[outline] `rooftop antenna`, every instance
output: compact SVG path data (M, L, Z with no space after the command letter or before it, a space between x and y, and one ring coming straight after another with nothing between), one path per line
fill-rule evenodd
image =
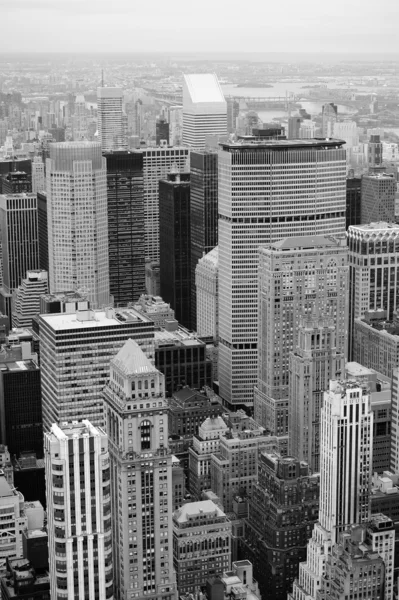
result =
M102 68L102 73L101 86L104 87L104 71Z

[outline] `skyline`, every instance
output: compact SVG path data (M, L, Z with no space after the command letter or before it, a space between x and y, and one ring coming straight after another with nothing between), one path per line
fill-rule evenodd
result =
M105 0L88 0L83 3L73 0L64 3L51 0L16 0L7 6L3 0L3 34L0 43L0 52L32 52L32 38L35 33L34 52L88 52L179 52L183 47L186 52L237 52L237 42L248 52L335 52L339 45L341 52L365 52L370 50L370 39L381 53L397 53L396 21L399 16L399 5L392 0L386 0L384 11L376 12L373 4L347 3L343 0L327 5L308 0L305 6L291 0L283 5L277 4L260 6L253 0L248 0L244 9L230 10L225 2L215 4L212 0L203 0L200 11L195 11L195 18L187 3L182 0L174 0L173 5L166 5L157 0L139 7L128 0L116 0L111 3Z

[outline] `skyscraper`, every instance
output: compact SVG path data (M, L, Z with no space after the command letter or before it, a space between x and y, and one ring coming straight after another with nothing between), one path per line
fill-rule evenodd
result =
M45 173L43 160L39 156L33 158L32 165L32 192L34 193L41 192L45 190Z
M166 119L164 115L161 115L156 122L156 145L159 146L163 144L169 145L169 124Z
M160 289L162 298L171 305L175 312L175 317L179 323L186 327L191 328L191 301L190 244L190 174L169 174L168 179L160 180L159 184L160 254Z
M39 269L39 252L38 229L37 201L36 194L23 194L0 195L0 226L2 253L2 267L0 297L0 311L11 319L11 300L13 291L21 284L22 279L29 269Z
M352 381L330 381L329 391L325 392L320 421L320 489L319 520L314 527L311 539L308 544L307 561L300 564L298 580L294 582L293 591L289 599L302 600L311 598L315 600L325 571L326 561L333 545L339 542L340 534L353 524L367 523L370 517L370 502L372 451L371 439L373 420L368 389Z
M218 246L200 259L197 265L195 275L196 304L197 320L195 328L199 336L212 336L217 343L218 337L218 307L219 303L218 286Z
M81 423L64 424L60 426L53 424L50 431L45 434L45 460L46 474L47 521L49 549L49 564L51 597L72 600L83 598L90 600L113 600L113 575L109 460L107 436L103 430L95 427L89 421L85 420Z
M191 253L191 326L195 329L197 325L197 304L195 278L196 268L199 260L217 246L218 240L218 156L215 150L191 152L190 157L190 176L191 186L190 209Z
M42 389L43 421L44 429L48 431L53 423L80 420L88 417L94 425L103 425L103 406L101 392L109 377L109 362L127 339L134 339L141 345L151 360L154 360L154 325L150 319L132 309L108 309L104 311L79 310L69 313L70 308L60 314L41 314L38 323L40 346Z
M258 374L254 397L254 415L257 422L275 435L288 435L289 393L289 372L290 352L296 348L298 341L298 328L302 318L331 319L337 352L346 355L348 313L347 300L348 278L347 249L345 236L305 236L286 238L260 250L259 273L259 332L258 349L259 353ZM329 345L333 343L333 338L328 333L325 342ZM327 385L331 374L324 381ZM320 386L319 393L324 391Z
M346 183L346 160L342 142L322 140L280 141L253 142L242 140L235 143L223 144L219 157L219 241L219 372L220 394L229 405L245 404L250 406L253 402L253 387L256 382L258 325L257 295L258 285L258 248L288 236L334 234L345 233Z
M383 163L383 146L381 140L381 136L378 134L371 134L368 145L368 158L369 172L371 173L380 171Z
M50 158L47 162L47 193L50 291L55 292L85 288L93 308L106 306L110 303L109 284L108 235L107 212L106 161L102 156L100 144L93 142L65 142L51 144Z
M203 149L206 145L207 136L227 136L227 105L221 87L215 74L190 74L183 77L183 145L188 146L194 149Z
M393 312L399 309L399 225L381 222L348 227L349 266L349 358L352 359L353 355L354 324L356 319L363 317L368 310L382 309L386 312L389 322L393 317Z
M142 152L143 160L144 192L145 237L145 251L146 261L159 261L159 181L166 178L172 169L182 172L186 170L186 165L189 153L189 148L169 147L147 148L136 152Z
M334 125L337 121L338 115L338 108L336 104L332 103L327 103L322 106L322 137L329 138L333 136L334 129Z
M348 229L350 225L357 225L361 224L361 177L348 177L346 181L346 229Z
M128 340L111 362L109 382L104 391L104 401L110 453L111 491L114 510L113 519L115 582L115 595L118 600L145 597L156 600L171 600L175 598L176 590L173 568L172 487L172 456L168 451L168 427L167 404L165 398L164 377L153 365L133 340Z
M396 178L390 175L382 174L362 175L361 188L361 223L364 224L383 221L388 222L395 222L395 197L397 186Z
M48 292L48 275L46 271L38 270L31 270L26 273L26 277L22 281L21 285L13 292L13 300L12 321L13 327L20 328L32 327L32 319L40 313L40 298Z
M122 151L116 151L105 154L107 169L108 223L109 274L110 284L110 292L114 300L115 306L125 306L130 302L135 302L145 291L145 253L144 212L143 163L142 153Z
M343 376L344 371L345 357L344 353L337 351L335 342L336 330L336 320L332 317L325 317L313 315L309 315L300 320L294 350L290 353L289 370L289 454L296 457L300 460L307 462L312 471L317 474L320 470L320 411L322 404L323 393L329 388L329 379L337 379Z
M127 149L126 131L124 130L123 119L123 93L122 89L115 87L99 87L97 90L97 97L98 107L97 111L98 137L102 151L109 151L115 149Z
M399 368L393 370L392 379L392 409L391 432L391 455L390 470L395 474L399 474Z

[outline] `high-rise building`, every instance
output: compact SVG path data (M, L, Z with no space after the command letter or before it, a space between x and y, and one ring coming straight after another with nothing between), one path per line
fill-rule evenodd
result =
M191 593L196 589L204 586L209 578L223 573L231 569L231 522L223 511L209 499L203 501L186 503L173 514L173 558L179 595Z
M44 191L46 187L45 178L45 166L41 157L38 156L33 158L32 165L32 192L35 193Z
M38 225L39 262L39 269L49 272L49 258L48 254L49 250L48 229L47 200L47 195L45 191L37 192L37 203Z
M98 105L97 112L98 136L102 151L109 151L115 149L127 149L127 144L126 133L123 123L123 93L122 89L115 87L99 87L97 90L97 101Z
M197 297L195 279L195 272L199 260L217 246L218 240L218 156L216 151L211 150L195 151L190 154L190 175L191 187L190 210L191 248L191 325L194 330L197 325Z
M156 146L160 146L164 144L169 145L169 124L164 116L162 116L157 119L156 124Z
M134 309L144 314L154 322L154 327L158 329L165 328L167 321L175 321L175 314L169 303L164 302L160 296L142 295L134 306Z
M87 416L94 425L103 425L103 406L101 392L109 377L109 361L129 338L137 341L150 359L154 361L154 325L148 318L132 309L108 309L104 312L100 311L83 310L58 314L41 314L38 322L42 380L43 423L45 431L50 429L52 423L71 421L80 421Z
M359 137L357 123L351 120L347 120L340 122L335 122L333 126L333 137L336 139L340 139L345 141L347 150L351 150L359 144Z
M32 193L32 178L31 173L27 173L22 171L15 172L11 172L1 178L0 184L1 194L9 194Z
M399 368L393 370L392 379L392 408L391 435L391 456L390 469L392 473L399 474Z
M399 309L399 225L381 222L348 227L349 264L349 350L348 355L351 360L353 356L354 330L355 320L363 317L367 311L381 309L385 311L389 321L393 320L393 313Z
M219 330L219 372L220 394L225 402L231 405L252 405L258 358L258 310L257 303L258 281L258 248L286 237L312 235L333 235L345 232L346 186L346 163L345 152L340 141L329 140L247 142L243 140L235 143L223 144L219 157ZM254 190L254 173L256 173L256 185Z
M300 564L298 579L294 582L293 591L288 598L297 600L316 599L326 568L326 561L333 545L339 542L340 536L350 525L368 523L370 516L370 502L372 451L371 439L373 420L368 389L353 381L331 381L329 389L325 394L321 410L320 441L320 487L319 520L316 524L308 544L306 562Z
M332 138L334 130L334 125L337 121L338 115L338 107L333 103L327 103L322 106L322 137L328 138Z
M173 570L172 489L172 456L168 450L168 428L167 405L165 398L164 377L153 365L134 340L128 340L111 362L109 382L103 392L110 453L111 493L113 504L113 531L115 579L115 595L118 600L143 597L159 600L174 600L176 592L175 576Z
M24 511L24 498L20 491L8 483L4 474L0 472L0 509L2 517L2 542L0 546L0 576L6 576L6 568L7 558L23 558L23 531L27 528L28 520Z
M335 344L336 328L336 318L310 315L300 319L295 348L290 354L289 363L289 454L308 464L312 471L318 473L320 469L320 410L322 405L323 393L329 388L329 379L340 379L344 373L345 356L343 351L338 352Z
M287 139L291 140L294 139L299 139L300 137L300 130L301 124L303 120L301 117L297 116L293 116L288 118L288 130Z
M244 544L254 566L254 573L259 585L262 597L272 600L285 600L295 578L298 574L299 563L306 558L306 545L318 516L319 490L319 474L312 475L308 465L304 462L292 457L282 457L274 453L261 452L259 457L258 480L254 485L249 504L248 517L245 522Z
M221 87L215 74L186 74L183 79L183 145L188 146L196 150L205 148L207 141L207 136L227 136L227 104L222 91Z
M383 162L383 145L381 141L381 136L378 134L371 134L368 145L368 157L369 173L377 172L381 169Z
M183 106L172 106L168 108L169 131L169 142L171 146L181 146L183 139Z
M175 319L185 327L191 328L191 268L190 204L190 174L174 174L170 173L167 178L159 181L159 224L160 266L160 290L162 298L171 305L175 313Z
M159 261L160 257L159 242L159 181L166 178L173 168L174 171L183 172L187 170L187 163L189 152L189 148L169 147L160 147L156 148L147 148L136 152L142 152L143 160L144 192L145 237L145 251L146 261Z
M394 317L393 321L387 321L387 312L383 310L367 311L363 319L355 319L354 327L353 346L353 360L368 368L373 369L385 376L391 379L393 370L399 366L399 323L397 313L394 313Z
M94 427L87 419L81 423L65 423L59 426L53 423L49 432L45 433L45 449L47 520L49 551L49 566L51 597L72 600L85 597L89 600L113 600L113 573L111 517L110 478L108 443L107 434L100 428Z
M346 181L346 230L351 225L357 225L361 224L361 181L362 181L360 177L349 177Z
M257 422L275 435L288 435L289 397L289 372L290 352L298 346L298 330L301 318L312 318L317 319L330 318L335 338L334 347L338 354L346 355L348 309L347 304L348 272L346 240L344 236L314 236L304 235L300 237L286 238L260 250L260 256L258 277L259 285L259 328L258 349L259 353L258 376L254 396L254 415ZM329 330L325 343L332 344L331 332ZM328 386L329 375L324 381ZM318 390L321 394L324 390L321 386ZM318 328L319 324L314 323L314 328Z
M50 158L47 162L47 194L50 292L86 289L91 304L94 308L107 306L110 302L109 279L107 205L106 160L102 157L100 144L93 142L66 142L51 144Z
M379 173L381 174L362 175L361 184L361 223L366 224L383 221L388 222L395 222L395 195L397 187L397 182L394 176Z
M145 252L143 166L143 155L136 152L116 152L105 153L107 172L109 269L110 292L113 297L115 306L125 306L130 302L135 302L145 291Z
M28 270L21 284L13 293L12 325L16 328L23 328L32 327L32 319L40 313L40 300L48 291L48 275L46 271L40 270Z
M0 196L0 226L2 253L1 270L0 311L11 319L11 300L13 291L21 284L22 279L28 270L39 268L38 216L37 211L37 201L36 194L13 194Z
M209 252L198 261L195 272L196 308L197 319L196 328L199 336L212 336L217 344L218 334L218 307L219 303L218 288L218 246Z

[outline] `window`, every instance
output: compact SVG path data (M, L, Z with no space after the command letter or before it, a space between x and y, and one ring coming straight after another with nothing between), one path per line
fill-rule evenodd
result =
M150 449L151 445L151 425L150 421L146 420L142 422L141 427L141 450Z

